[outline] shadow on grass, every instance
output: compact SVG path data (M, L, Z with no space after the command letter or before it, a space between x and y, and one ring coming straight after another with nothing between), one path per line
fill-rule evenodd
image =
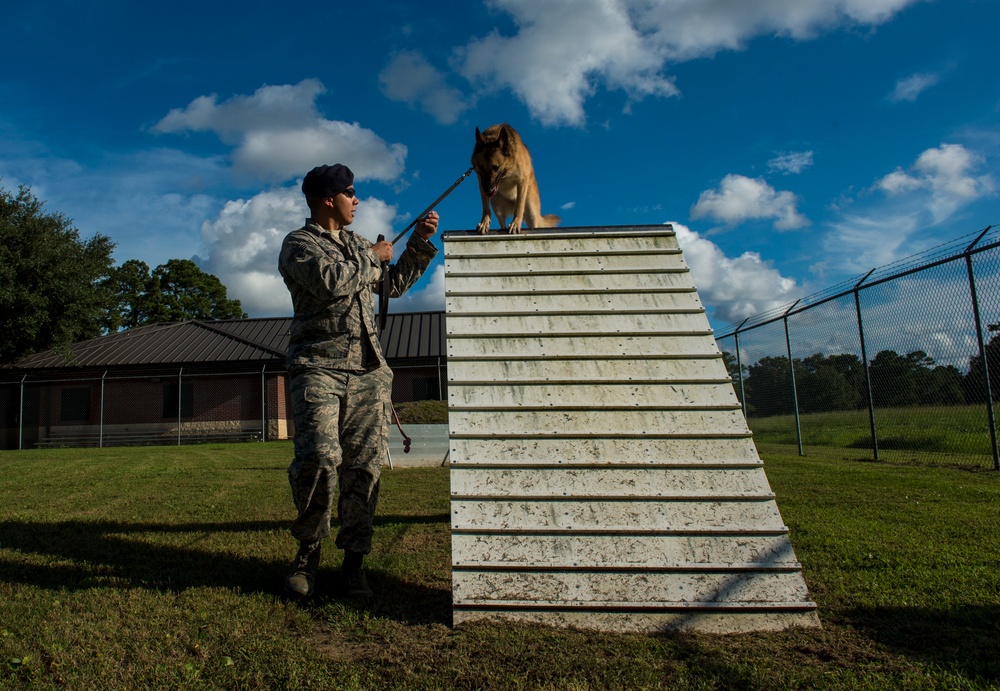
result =
M201 587L221 587L247 593L260 593L283 597L282 588L287 569L294 552L294 540L287 536L287 554L277 559L252 556L253 550L244 543L256 533L287 531L291 521L205 522L178 524L72 521L52 523L7 520L0 523L0 581L54 590L80 590L96 588L141 588L174 592ZM375 604L384 615L410 623L450 623L451 587L439 590L407 582L374 570L370 573L372 585L383 595ZM335 584L339 579L339 554L330 538L319 573L318 600L336 598ZM446 516L385 516L378 523L435 523L448 520ZM221 533L242 534L242 543L227 552L225 541L204 542ZM173 534L168 545L155 536Z
M843 613L847 623L866 636L897 653L922 662L959 672L970 678L978 677L992 681L1000 680L1000 659L996 654L997 643L1000 639L1000 606L993 604L978 606L961 606L950 609L933 609L921 607L895 607L857 608Z

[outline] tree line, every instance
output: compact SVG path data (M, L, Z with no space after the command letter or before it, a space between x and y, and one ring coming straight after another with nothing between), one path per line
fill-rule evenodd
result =
M977 354L970 356L966 373L953 365L938 365L925 351L917 350L903 355L891 350L877 352L868 365L872 403L875 407L944 406L984 403L986 399L982 357ZM805 358L792 358L798 411L802 414L868 408L868 398L864 367L859 356L852 354L827 355L817 353ZM760 416L793 414L795 403L792 388L792 374L786 356L769 356L743 368L742 388L748 414ZM985 349L991 384L992 401L1000 401L1000 332L990 339ZM726 352L723 359L739 393L739 371L734 354ZM1000 324L991 324L989 330L995 333L1000 331Z
M21 186L16 194L0 187L0 330L0 363L10 362L29 354L51 349L66 353L73 343L151 323L189 319L222 319L247 317L239 301L228 299L226 288L216 276L204 272L190 259L172 259L152 269L144 262L132 258L116 267L112 257L115 243L100 232L85 240L69 219L60 213L49 213L27 187Z

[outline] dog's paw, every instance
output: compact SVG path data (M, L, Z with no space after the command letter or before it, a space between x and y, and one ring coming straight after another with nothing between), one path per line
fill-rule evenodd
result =
M507 234L521 234L521 222L519 219L515 219L508 225L507 230Z
M488 234L490 229L490 221L488 218L483 220L478 224L477 228L477 232L482 235Z

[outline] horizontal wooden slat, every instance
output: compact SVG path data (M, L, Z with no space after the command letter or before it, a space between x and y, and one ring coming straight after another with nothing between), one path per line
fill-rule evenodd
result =
M453 434L450 443L450 460L453 465L470 464L548 464L557 465L561 463L602 462L612 468L617 464L645 463L652 465L668 461L673 462L736 464L760 461L749 434L736 438L705 438L599 437L554 438L550 435L539 438L498 438L486 431L482 436L461 438Z
M502 275L488 274L462 276L445 274L448 294L477 293L503 293L509 291L551 291L557 282L561 291L569 295L577 291L618 290L627 285L636 291L661 288L673 289L694 287L690 273L686 271L674 271L654 273L632 274L606 271L591 273L569 273L557 275L543 273Z
M540 253L516 256L447 257L445 263L446 275L453 276L475 273L595 272L608 270L615 271L627 270L636 273L644 271L664 269L687 269L682 253L643 252L634 254L606 253L576 254L556 253L552 254Z
M766 603L808 600L808 593L800 573L771 571L722 573L714 572L671 572L621 573L568 571L562 572L500 572L492 571L470 572L459 570L453 572L453 602L458 605L469 603L502 603L519 606L529 601L535 605L585 603L589 606L599 602L612 607L642 603L654 606L667 606L678 603L703 602L726 603Z
M536 467L523 469L460 468L452 470L451 491L453 496L491 494L496 497L570 496L577 497L680 497L694 495L755 496L770 495L770 488L761 468L746 469L616 468L600 468L564 469L551 466L547 468Z
M525 381L573 381L597 383L604 382L629 382L634 380L651 381L666 383L677 380L715 382L722 380L730 381L721 357L711 354L699 359L686 359L670 358L639 360L632 358L578 358L570 360L541 360L518 358L482 358L471 360L453 359L448 362L449 387L471 381L490 381L514 384Z
M455 567L473 567L478 566L516 569L524 567L579 568L692 567L703 565L766 564L789 566L797 565L786 534L780 532L767 535L714 535L708 534L686 535L644 535L510 534L472 534L456 533L451 536Z
M607 292L575 294L569 300L564 292L550 293L513 294L493 293L469 295L446 295L446 306L452 318L468 314L527 314L539 312L594 312L609 311L624 312L703 309L703 305L695 292L690 289L676 292L643 292L611 293Z
M453 382L449 384L448 402L455 407L556 406L576 405L580 407L607 406L684 406L701 407L738 405L732 383L728 381L712 384L695 383L691 384L610 382L584 383L555 383L549 382L482 384L465 385Z
M452 409L449 415L449 428L452 434L470 434L488 432L499 435L506 434L539 435L556 432L567 434L583 433L613 437L617 434L651 434L664 431L674 434L706 433L710 429L714 434L733 433L749 433L740 409L730 410L650 410L646 409L607 411L594 410L570 411L520 410L480 411Z
M448 357L482 357L493 358L501 355L511 358L530 356L551 358L566 357L640 357L650 353L668 352L677 355L718 355L719 351L710 333L685 334L610 336L603 335L567 334L563 337L547 335L530 336L524 335L499 338L460 338L452 335L448 339Z
M701 530L741 525L773 530L784 527L773 500L735 501L711 501L696 497L689 501L627 501L496 499L452 500L452 524L454 528L473 526L480 531L520 529L531 530L566 530L599 528L609 533L626 532L631 528L639 526L649 530Z
M615 312L580 314L502 314L467 316L457 315L447 318L447 331L449 336L473 335L480 336L486 333L496 336L511 334L540 334L553 335L561 333L592 333L612 336L619 332L636 333L654 333L688 331L709 331L707 318L702 310L690 312L678 312L626 314Z

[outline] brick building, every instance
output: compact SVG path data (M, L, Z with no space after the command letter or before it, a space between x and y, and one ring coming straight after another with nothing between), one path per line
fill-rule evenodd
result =
M193 320L149 325L75 344L68 357L48 350L0 367L0 449L23 449L44 446L100 446L286 439L293 433L284 358L291 318L268 318L212 321ZM380 343L394 373L393 400L397 403L416 400L443 400L448 395L443 312L390 314Z

